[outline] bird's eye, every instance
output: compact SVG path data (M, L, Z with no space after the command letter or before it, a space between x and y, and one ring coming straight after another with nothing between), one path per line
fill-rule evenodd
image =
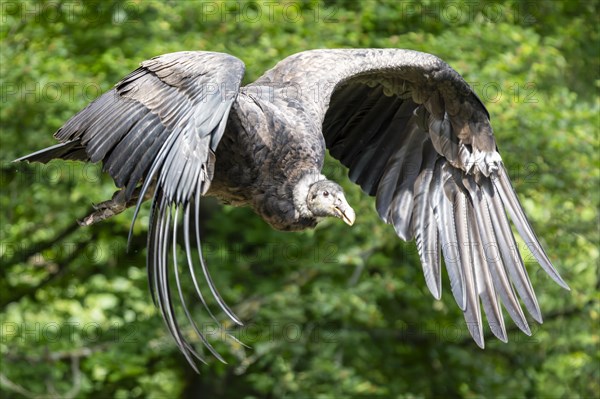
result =
M329 192L327 191L323 191L323 193L322 193L324 197L328 197L329 196Z

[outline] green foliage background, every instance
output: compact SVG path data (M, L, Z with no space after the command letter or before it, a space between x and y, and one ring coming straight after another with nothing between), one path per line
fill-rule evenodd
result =
M1 357L0 388L2 397L142 397L159 398L188 396L324 398L335 397L532 397L555 398L599 397L600 387L598 247L599 164L598 151L599 72L598 1L533 2L319 1L263 2L133 1L117 2L1 2L1 206L0 251ZM399 47L434 53L448 62L469 81L489 108L500 149L527 212L551 258L573 290L566 292L554 284L524 252L546 321L541 327L531 320L533 335L528 338L511 325L508 345L489 338L484 352L472 342L446 285L442 301L434 301L426 290L414 244L399 242L392 228L379 222L372 202L347 180L345 171L334 161L327 162L326 174L344 184L359 220L351 229L339 222L326 222L314 231L290 234L275 232L250 211L204 202L204 230L206 258L222 294L248 325L240 329L223 325L252 348L248 349L230 340L214 342L229 363L224 365L209 356L199 375L194 374L175 346L149 296L145 273L145 237L148 208L136 226L130 252L125 251L131 211L89 228L77 228L75 221L88 213L91 204L110 198L115 187L99 166L56 161L47 166L12 164L10 160L54 143L52 133L76 112L143 61L161 53L183 50L211 50L232 53L247 63L246 83L288 55L308 48ZM193 313L207 331L215 330L200 307L197 303Z

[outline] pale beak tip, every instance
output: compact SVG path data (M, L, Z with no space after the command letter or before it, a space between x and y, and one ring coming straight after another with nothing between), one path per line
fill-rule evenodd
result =
M341 219L350 226L354 224L356 217L355 211L349 206L344 199L340 204L334 206L333 209L335 216Z
M351 226L354 224L356 216L354 211L351 207L346 210L347 211L342 213L343 216L342 217L343 221L350 226Z

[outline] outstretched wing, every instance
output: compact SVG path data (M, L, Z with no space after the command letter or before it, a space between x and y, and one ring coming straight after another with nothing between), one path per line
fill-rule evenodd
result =
M187 318L207 347L221 360L192 319L181 291L176 254L176 242L182 219L184 244L188 267L198 294L205 305L195 276L191 252L192 236L200 251L200 238L197 221L200 196L208 190L213 174L215 158L214 152L224 132L231 107L236 98L245 69L243 62L227 54L208 52L177 52L156 57L141 63L140 67L121 80L113 89L101 96L69 120L54 136L62 143L19 159L43 162L56 158L103 162L103 169L108 172L123 191L122 201L128 201L136 189L140 190L134 221L146 193L154 190L148 242L147 268L153 298L177 344L194 368L193 356L202 360L184 337L175 314L169 285L170 275L174 275L180 300ZM210 288L221 308L235 321L241 324L221 298L213 284L201 254L199 263ZM190 227L193 211L195 207L195 229ZM174 267L173 274L168 270L171 263Z
M376 208L382 220L393 225L398 236L404 240L415 239L428 288L436 299L441 297L441 252L444 258L454 298L463 312L471 335L480 347L484 346L480 300L493 333L504 342L507 338L499 298L519 328L529 335L530 330L516 295L518 294L535 320L542 322L540 310L507 217L506 212L544 270L562 287L568 288L550 262L526 218L498 153L485 107L459 74L435 56L408 50L379 49L317 50L300 53L286 58L254 84L272 85L285 102L292 85L294 95L314 121L322 123L322 133L331 155L349 168L349 177L367 193L376 197Z

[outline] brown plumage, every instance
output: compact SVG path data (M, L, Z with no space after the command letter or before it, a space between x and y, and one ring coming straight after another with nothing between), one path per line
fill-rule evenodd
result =
M545 271L561 286L568 288L548 259L525 216L498 153L486 108L458 73L435 56L409 50L385 49L309 50L284 59L255 82L240 88L245 65L232 55L207 52L182 52L163 55L142 63L140 67L68 121L54 136L62 143L19 159L44 162L57 158L101 162L122 190L85 220L86 225L111 216L136 203L138 211L142 201L153 197L147 259L152 295L179 347L193 367L198 354L180 332L168 276L179 229L183 231L187 267L200 298L206 307L194 273L194 262L198 262L211 290L222 309L236 324L241 322L220 297L201 256L193 260L190 246L200 244L197 217L201 197L208 194L235 206L249 206L275 229L296 230L314 227L322 217L337 217L351 225L356 218L340 186L321 175L326 149L349 169L349 178L376 199L376 210L384 222L392 224L400 239L416 241L428 288L436 299L441 297L441 259L443 254L454 298L464 313L470 333L479 346L484 347L480 299L493 333L504 342L507 338L500 303L523 332L531 334L517 295L535 320L542 322L541 312L511 230L507 214ZM179 271L175 268L176 286L183 311L208 349L221 359L194 323L181 292Z

